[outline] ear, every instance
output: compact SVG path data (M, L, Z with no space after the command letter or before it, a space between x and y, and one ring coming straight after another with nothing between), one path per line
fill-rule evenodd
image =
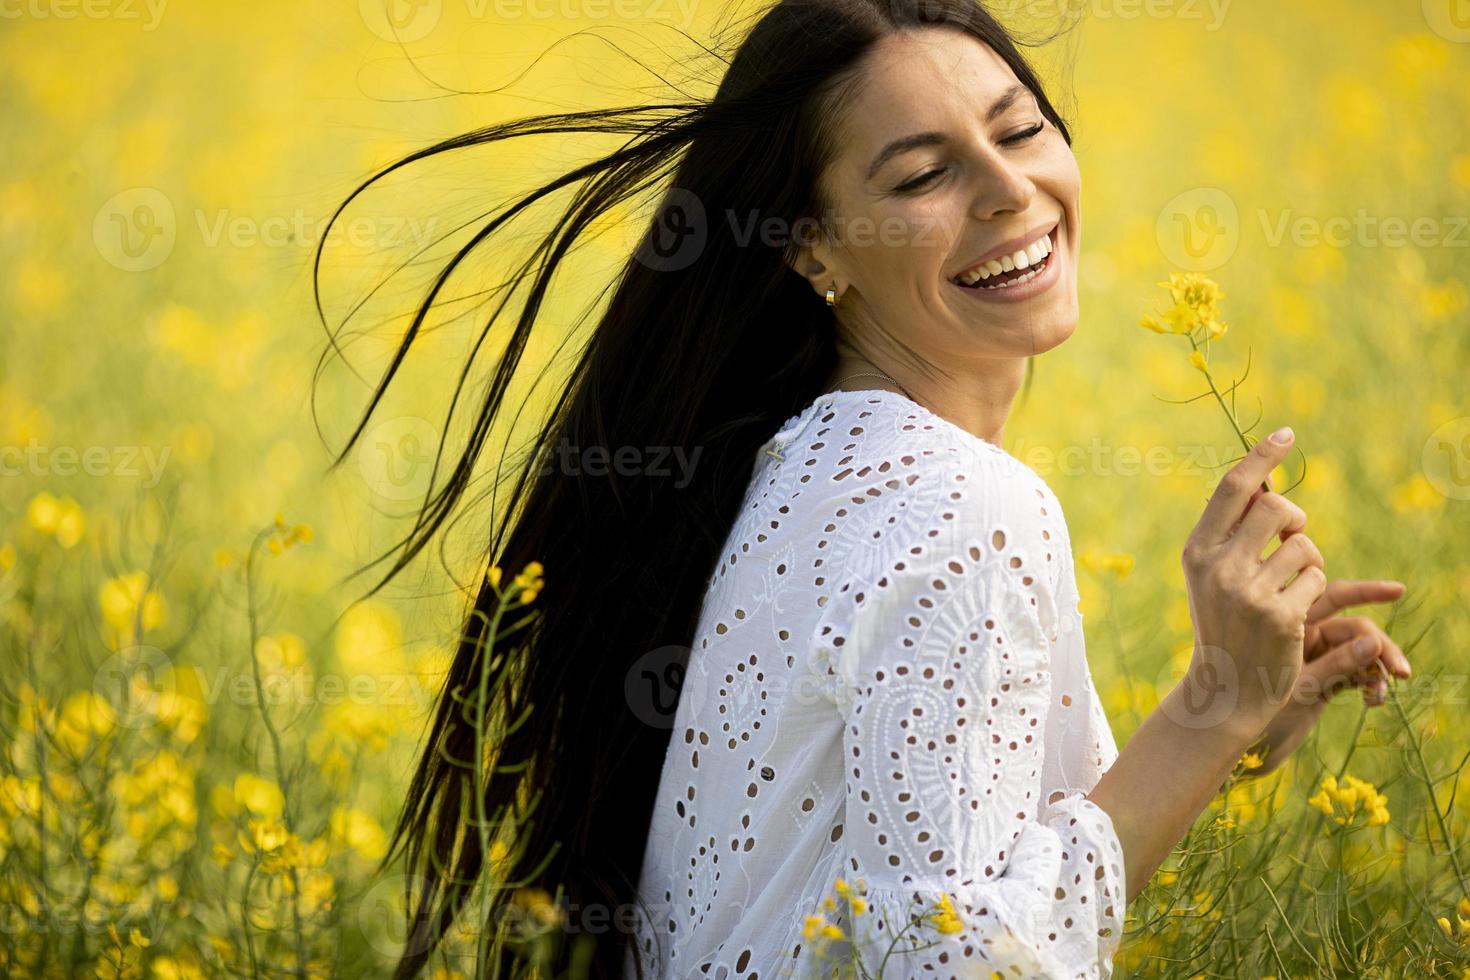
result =
M819 295L824 296L829 286L837 285L840 293L841 286L832 264L830 246L819 233L803 227L804 223L798 222L798 232L794 233L785 250L784 259L789 268L808 281Z

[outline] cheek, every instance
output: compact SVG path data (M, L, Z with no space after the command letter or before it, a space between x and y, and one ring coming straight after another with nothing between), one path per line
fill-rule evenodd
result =
M871 221L856 222L850 234L852 258L865 275L882 280L932 279L942 269L945 256L949 254L954 222L944 211L944 206L937 202L887 210L882 216L874 215Z
M906 264L927 279L935 279L941 276L947 260L953 256L963 234L966 215L964 203L951 194L936 194L905 216Z
M1078 162L1071 148L1058 132L1049 131L1049 139L1039 161L1038 173L1054 196L1069 210L1075 208L1080 192L1081 176Z

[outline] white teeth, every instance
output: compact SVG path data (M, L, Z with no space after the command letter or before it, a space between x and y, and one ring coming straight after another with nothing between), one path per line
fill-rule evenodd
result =
M979 265L957 277L957 281L965 285L972 285L1001 273L1038 266L1053 249L1048 235L1044 235L1026 248ZM1014 281L1019 282L1026 281L1030 276L1024 276ZM1000 286L987 288L1004 288Z
M988 286L979 287L985 290L998 290L1007 288L1027 282L1041 274L1041 268L1039 267L1013 280Z

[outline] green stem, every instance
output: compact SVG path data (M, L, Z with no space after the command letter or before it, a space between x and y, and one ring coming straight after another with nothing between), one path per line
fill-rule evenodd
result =
M1211 373L1207 369L1203 372L1212 393L1224 412L1238 438L1247 452L1251 451L1252 445L1240 427L1233 411L1225 402L1214 382ZM1199 346L1192 336L1187 336L1193 349L1199 351ZM1270 493L1269 477L1262 484L1263 488Z
M259 712L270 741L275 769L280 779L283 798L282 824L289 837L294 836L289 801L286 797L284 754L279 733L267 707L261 672L256 648L260 633L255 596L254 564L261 544L272 532L268 530L258 533L248 554L246 566L247 615L249 626L249 649L252 674ZM292 891L290 903L297 957L295 975L303 980L306 976L307 955L304 928L300 907L300 879L294 862L287 862Z
M1456 852L1456 847L1438 805L1433 782L1422 750L1422 746L1414 731L1411 723L1396 697L1390 695L1388 699L1393 705L1412 747L1429 795L1430 806L1433 811L1449 857L1459 883L1462 894L1470 894L1470 888Z

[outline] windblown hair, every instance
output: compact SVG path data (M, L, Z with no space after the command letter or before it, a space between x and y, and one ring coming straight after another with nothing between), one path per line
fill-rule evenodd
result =
M724 216L774 218L784 227L822 226L832 211L818 180L833 157L843 108L874 45L892 32L925 28L963 31L999 54L1070 144L1070 134L1011 35L975 0L782 0L761 13L734 52L712 99L541 115L471 131L411 153L362 182L341 204L332 221L373 182L435 155L537 134L609 134L630 137L619 149L553 179L488 218L435 277L335 466L356 446L456 267L513 218L564 187L576 188L569 205L510 281L510 290L481 326L481 342L494 329L512 294L524 287L525 297L461 454L428 497L378 589L424 548L470 486L472 470L503 403L560 261L600 217L650 191L661 195L642 243L618 273L607 304L538 434L485 555L512 576L533 560L543 563L547 583L527 624L489 643L497 592L483 581L467 615L384 866L402 857L414 881L407 942L394 976L403 980L421 972L489 868L482 838L467 823L478 807L515 828L523 843L496 865L491 897L476 926L491 929L518 885L541 887L576 909L636 907L638 880L670 728L642 720L625 698L625 677L640 656L675 645L687 657L707 583L748 486L757 450L783 422L819 396L837 360L834 314L787 262L792 244L737 237ZM700 456L687 485L647 472L567 473L551 457L562 443L575 447L665 447ZM475 728L461 710L484 666L498 679L486 714L503 729L476 801ZM613 913L578 954L595 978L621 977L630 937ZM669 251L667 233L697 223L703 211L704 231ZM488 975L513 975L511 955L498 945ZM576 944L563 942L547 977L567 971ZM320 246L312 280L320 292ZM458 405L469 366L454 393Z

